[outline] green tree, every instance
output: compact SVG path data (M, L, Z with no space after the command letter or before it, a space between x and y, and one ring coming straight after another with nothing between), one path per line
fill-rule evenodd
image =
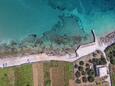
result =
M84 61L80 61L79 64L80 65L84 65Z
M74 68L78 68L78 65L76 64L75 63Z
M76 71L75 75L78 79L81 75L79 71Z
M92 63L92 59L89 59L89 63Z
M101 61L97 58L93 58L92 61L93 64L98 65L99 65L99 61Z
M81 74L84 75L87 73L84 71L82 71Z
M99 62L101 62L98 64L103 65L107 64L107 62L105 58L103 57L101 57Z
M90 64L87 63L85 64L86 68L90 68Z
M114 59L110 59L111 64L115 65L115 60Z
M82 81L85 83L88 81L86 77L82 77Z
M96 72L92 69L91 69L87 71L87 73L89 76L93 76L95 73Z
M93 82L95 80L93 76L88 76L88 78L87 78L89 82Z
M83 66L78 66L78 70L81 71L85 70L84 69Z
M76 79L75 82L79 84L81 83L81 80L80 79Z
M87 73L90 69L91 68L85 68L85 70Z
M98 55L96 54L98 53L94 52L92 53L93 57L96 57Z

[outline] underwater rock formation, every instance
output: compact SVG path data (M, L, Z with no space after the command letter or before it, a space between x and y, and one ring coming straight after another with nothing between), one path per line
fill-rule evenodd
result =
M93 0L86 0L88 1L84 0L48 0L49 2L49 4L52 8L61 10L62 11L66 10L71 11L74 9L78 9L76 10L80 13L83 13L88 14L93 11L104 11L113 10L115 7L115 1L113 0L95 0L97 1Z
M3 55L9 56L7 55L20 55L20 54L24 55L40 53L44 53L52 55L64 55L64 54L72 52L73 53L76 47L76 45L78 46L86 36L85 32L84 31L81 27L80 25L79 27L79 19L77 17L73 16L60 16L60 21L58 21L58 23L53 26L51 30L44 33L42 37L39 37L35 34L31 34L26 37L18 42L12 41L8 43L10 44L4 44L0 46L1 50L0 48L0 53L1 57Z
M84 31L79 24L79 22L80 22L78 18L74 16L64 17L66 16L60 16L60 21L56 22L58 23L54 25L50 31L46 32L43 34L43 38L47 39L48 40L53 40L59 38L64 38L62 37L58 37L61 36L68 36L68 38L72 36L84 37L85 36L85 32Z
M62 11L65 10L72 10L76 7L77 3L77 1L75 0L48 0L49 4L52 8L62 10Z

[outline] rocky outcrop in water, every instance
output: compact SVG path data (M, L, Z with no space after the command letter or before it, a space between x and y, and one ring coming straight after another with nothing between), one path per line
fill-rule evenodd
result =
M76 7L77 3L76 0L66 0L68 1L64 0L48 0L49 5L53 8L56 9L63 10L61 11L66 10L72 10Z
M113 0L95 0L97 1L93 0L86 0L88 1L84 0L48 0L49 4L52 8L62 10L60 11L65 11L66 10L71 11L76 8L79 13L83 13L88 14L93 11L106 11L113 10L115 7L115 1Z
M83 43L81 42L87 38L87 37L84 31L79 24L79 18L78 18L74 16L59 16L60 20L53 26L51 30L44 33L42 37L39 37L35 34L31 34L26 37L18 42L12 41L8 44L3 44L3 46L0 46L1 47L0 52L5 54L7 51L7 55L14 54L18 55L19 54L30 54L41 53L45 53L51 55L63 55L67 53L73 52L74 53L75 48L81 43Z
M79 24L80 21L78 20L80 19L74 16L70 16L66 17L64 16L60 16L60 21L56 22L58 23L54 25L50 31L46 32L43 34L43 38L45 38L49 40L53 40L57 38L64 38L62 37L58 37L61 36L67 36L68 38L73 36L84 37L86 35L84 31L80 25Z

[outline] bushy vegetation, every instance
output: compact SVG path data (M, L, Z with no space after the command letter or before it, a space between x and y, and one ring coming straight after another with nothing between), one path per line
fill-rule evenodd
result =
M105 56L104 58L101 54L101 58L94 58L89 60L89 62L94 64L95 65L105 65L107 62L105 58Z
M115 44L113 44L113 45L109 47L105 50L107 57L108 61L109 60L111 64L115 65Z
M93 82L95 80L94 77L90 76L88 76L88 80L89 82Z
M81 82L81 80L80 79L76 79L76 83L80 84Z
M82 76L82 81L85 83L88 81L86 76L84 76L83 78Z
M81 61L80 60L79 65L84 65L84 63L85 62Z
M82 80L83 83L89 82L93 82L95 79L95 72L93 68L90 68L90 64L88 63L83 62L85 61L79 61L79 64L75 64L74 66L76 70L77 69L77 71L75 73L75 75L77 79L76 78L76 83L80 84Z

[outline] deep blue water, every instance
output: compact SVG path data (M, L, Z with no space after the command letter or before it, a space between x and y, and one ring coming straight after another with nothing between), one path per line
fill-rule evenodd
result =
M94 29L97 35L99 36L103 36L103 35L112 31L115 30L115 0L70 0L0 0L0 40L18 39L16 40L18 40L28 35L29 34L36 34L42 37L43 33L58 33L62 35L82 35L86 33L88 33L89 34L91 29Z

